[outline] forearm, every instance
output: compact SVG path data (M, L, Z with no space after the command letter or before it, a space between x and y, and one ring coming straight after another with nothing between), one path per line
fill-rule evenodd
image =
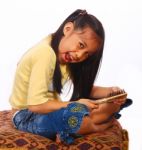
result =
M52 112L64 107L68 107L66 106L71 102L65 102L54 100L50 100L42 104L36 105L30 105L28 108L30 111L38 113L47 113Z
M93 86L90 96L93 98L97 98L96 99L107 97L109 92L111 91L111 87L105 87L97 86Z

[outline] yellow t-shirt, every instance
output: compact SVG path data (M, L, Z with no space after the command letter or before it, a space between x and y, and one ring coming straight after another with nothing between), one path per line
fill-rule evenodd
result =
M41 41L36 45L27 51L23 56L17 66L17 67L13 88L12 93L9 100L12 107L12 108L23 109L28 107L28 105L35 105L43 103L48 101L49 100L55 99L60 100L60 98L58 94L53 90L53 85L52 83L55 66L56 60L56 56L53 50L50 45L51 39L51 35ZM66 65L60 65L62 76L62 84L64 84L68 77L68 73Z

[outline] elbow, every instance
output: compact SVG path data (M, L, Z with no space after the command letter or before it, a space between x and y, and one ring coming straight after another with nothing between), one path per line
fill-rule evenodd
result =
M38 105L29 105L28 108L29 111L36 113L40 113L40 109Z
M28 110L35 113L40 113L42 114L45 113L43 114L51 112L51 110L46 108L49 108L47 106L47 102L44 103L36 105L30 105L28 106Z

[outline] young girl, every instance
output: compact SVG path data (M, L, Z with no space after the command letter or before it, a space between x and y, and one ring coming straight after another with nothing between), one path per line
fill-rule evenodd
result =
M88 99L93 98L99 99L108 96L110 93L122 91L117 87L105 87L93 86L94 81L98 73L103 53L104 41L105 37L104 30L100 21L94 16L88 13L84 10L76 10L65 20L55 33L51 34L29 50L22 58L18 64L14 84L12 93L10 99L10 103L12 107L16 112L12 118L15 127L20 130L25 131L44 136L51 139L56 139L68 143L72 143L75 135L79 134L82 135L105 130L113 125L114 119L109 119L114 113L119 111L120 107L125 101L125 99L119 99L114 103L109 103L97 105L95 101ZM67 103L60 99L60 95L63 86L69 78L72 82L74 87L71 99Z

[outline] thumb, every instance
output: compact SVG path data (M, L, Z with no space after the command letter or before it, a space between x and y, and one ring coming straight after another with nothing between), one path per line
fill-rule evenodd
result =
M93 103L93 109L98 109L99 108L99 104L97 104Z

